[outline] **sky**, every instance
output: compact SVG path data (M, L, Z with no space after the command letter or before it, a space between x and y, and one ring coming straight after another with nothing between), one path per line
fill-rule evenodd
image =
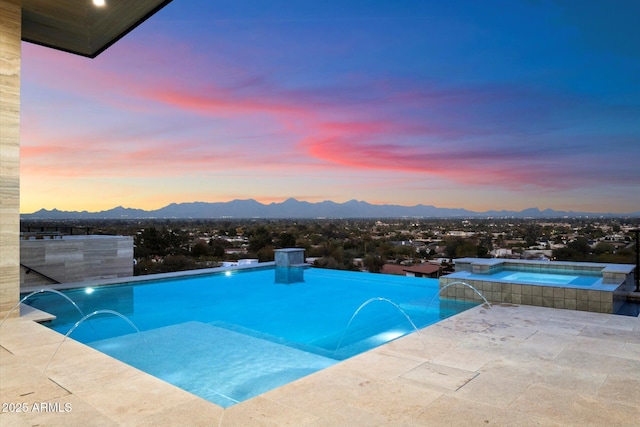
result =
M281 202L290 197L311 202L360 200L375 204L424 205L480 211L495 209L520 210L528 208L619 213L640 212L640 24L640 2L636 0L464 0L248 0L220 1L175 0L96 58L90 59L23 42L21 78L21 213L47 209L101 211L119 206L152 210L177 202L219 202L251 198L263 203Z

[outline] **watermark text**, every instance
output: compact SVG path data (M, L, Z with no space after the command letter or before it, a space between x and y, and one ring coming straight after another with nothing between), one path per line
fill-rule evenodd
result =
M72 404L68 402L67 403L55 402L14 403L3 402L0 411L2 413L67 413L72 411Z

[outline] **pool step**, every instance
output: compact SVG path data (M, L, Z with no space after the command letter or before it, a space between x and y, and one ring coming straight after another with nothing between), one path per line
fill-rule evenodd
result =
M227 407L334 364L335 360L241 333L197 321L190 321L184 323L95 342L91 346L109 355L223 407Z
M326 357L331 358L333 357L333 352L324 350L325 349L312 344L311 343L307 344L291 341L284 338L272 335L235 324L222 321L214 321L207 324L218 328L222 328L256 338L272 342L276 344L285 346Z

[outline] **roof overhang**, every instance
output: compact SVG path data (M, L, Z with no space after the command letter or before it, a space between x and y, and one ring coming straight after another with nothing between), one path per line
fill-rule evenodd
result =
M172 0L106 0L106 6L95 6L92 0L22 0L22 40L48 47L92 58L98 55L169 3Z

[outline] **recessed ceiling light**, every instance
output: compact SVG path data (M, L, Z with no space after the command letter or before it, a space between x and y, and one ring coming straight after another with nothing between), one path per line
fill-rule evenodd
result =
M106 1L104 0L93 0L93 4L98 7L102 7L106 5Z

